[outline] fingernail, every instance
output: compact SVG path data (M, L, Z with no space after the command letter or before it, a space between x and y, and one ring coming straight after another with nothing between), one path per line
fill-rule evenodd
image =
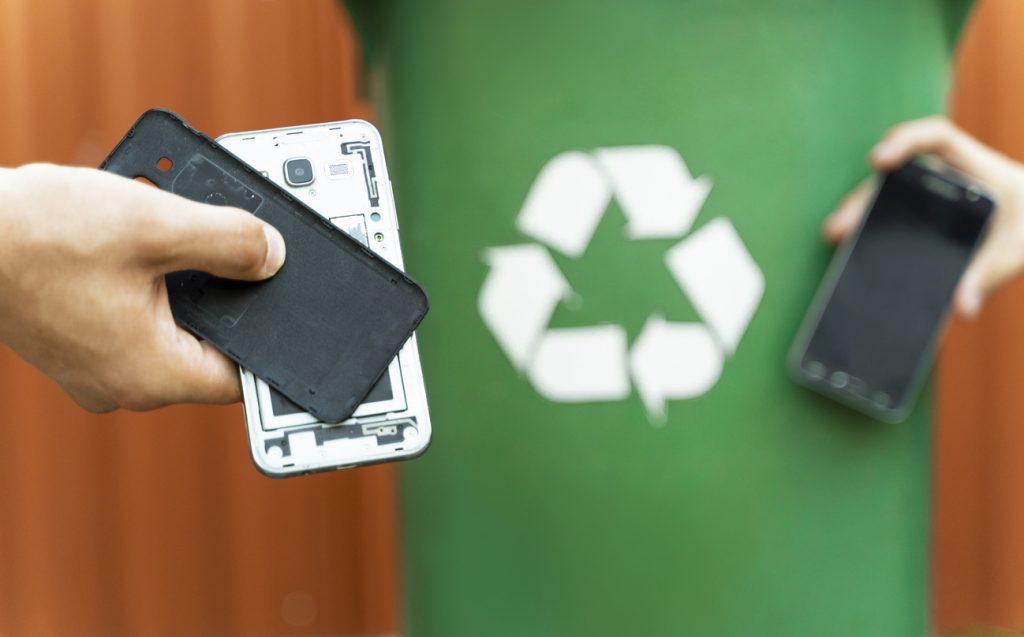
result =
M960 299L961 310L964 315L969 318L975 318L979 313L982 303L982 298L979 290L972 286L965 288L962 292Z
M265 271L270 275L274 274L281 268L285 261L286 249L284 240L281 234L274 228L268 224L264 224L264 230L268 247L267 251L265 265Z

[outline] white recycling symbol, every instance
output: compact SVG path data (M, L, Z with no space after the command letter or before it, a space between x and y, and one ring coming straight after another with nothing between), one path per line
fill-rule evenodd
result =
M694 178L678 153L666 145L600 148L590 153L569 150L554 157L543 168L530 189L516 222L519 230L538 242L485 249L484 259L490 268L477 301L482 319L517 370L525 374L536 390L551 401L569 403L623 400L630 394L631 378L652 422L665 421L667 400L697 397L713 387L721 375L725 357L733 355L764 293L764 277L729 220L718 216L687 236L713 184L707 175ZM547 249L552 248L575 260L584 253L598 224L614 195L627 219L627 239L682 238L664 255L667 268L700 315L702 322L669 322L661 314L651 314L630 348L624 327L618 325L548 328L549 322L558 304L574 293Z

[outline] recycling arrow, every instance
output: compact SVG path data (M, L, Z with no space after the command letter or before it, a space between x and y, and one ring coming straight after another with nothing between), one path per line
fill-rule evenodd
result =
M672 148L661 146L639 146L596 150L595 155L611 181L613 189L627 219L627 235L635 239L660 238L674 238L682 235L689 229L704 203L712 187L712 180L705 175L694 179L680 156Z
M611 197L610 187L596 160L589 155L581 152L567 152L560 155L547 164L538 176L527 197L518 220L518 227L521 232L560 251L569 257L578 258L586 248Z
M491 269L479 296L478 307L484 321L517 369L524 370L532 355L538 339L546 327L559 301L572 291L551 256L543 247L533 244L488 249L485 253L485 260Z
M732 224L726 218L716 218L669 250L666 256L667 267L708 325L713 329L725 348L731 353L735 351L762 297L765 285L762 273L750 255Z
M701 395L711 388L719 378L723 364L723 355L715 339L704 325L697 323L667 323L661 315L656 314L649 317L630 354L630 369L640 396L652 420L659 423L665 420L665 400L670 399L686 399Z
M537 391L550 400L561 402L584 402L625 399L630 393L630 385L626 368L627 352L627 335L622 327L613 325L587 327L549 329L541 341L527 375Z

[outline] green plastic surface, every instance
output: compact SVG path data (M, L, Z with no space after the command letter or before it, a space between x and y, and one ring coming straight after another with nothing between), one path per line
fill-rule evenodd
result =
M382 114L408 266L432 294L433 315L419 332L435 431L430 453L402 468L409 632L414 636L677 635L922 636L926 626L930 428L928 391L909 421L896 427L879 424L795 386L784 373L784 358L832 252L820 241L820 222L844 194L866 176L865 154L883 131L896 121L942 111L959 2L693 0L685 2L398 2L360 6L384 82ZM749 327L714 388L696 399L670 401L665 426L651 425L635 389L627 400L565 405L545 400L512 365L480 318L476 301L488 271L482 256L485 248L531 242L514 224L533 179L549 159L566 150L658 143L676 148L695 175L710 175L715 182L694 229L721 215L730 219L767 280L765 293ZM552 255L582 301L559 306L552 326L621 323L633 340L653 310L679 321L699 318L666 269L663 256L674 240L628 241L622 209L613 202L581 258Z

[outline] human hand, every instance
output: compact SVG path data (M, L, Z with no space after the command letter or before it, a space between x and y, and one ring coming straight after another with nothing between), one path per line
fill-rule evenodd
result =
M954 297L954 306L957 312L967 318L975 318L987 296L1024 270L1024 166L991 149L959 129L945 118L936 116L900 124L889 130L872 150L869 159L871 166L878 171L888 171L898 168L916 154L931 154L982 182L994 196L997 206L988 234L958 285ZM824 223L823 234L830 243L843 242L858 226L874 193L873 179L863 183L850 193Z
M243 210L195 203L137 182L96 170L40 164L0 170L0 341L52 378L81 406L97 413L116 409L145 410L179 402L228 403L241 399L237 366L208 344L177 326L172 316L163 274L191 268L234 279L259 280L271 276L284 264L284 240L276 230Z

